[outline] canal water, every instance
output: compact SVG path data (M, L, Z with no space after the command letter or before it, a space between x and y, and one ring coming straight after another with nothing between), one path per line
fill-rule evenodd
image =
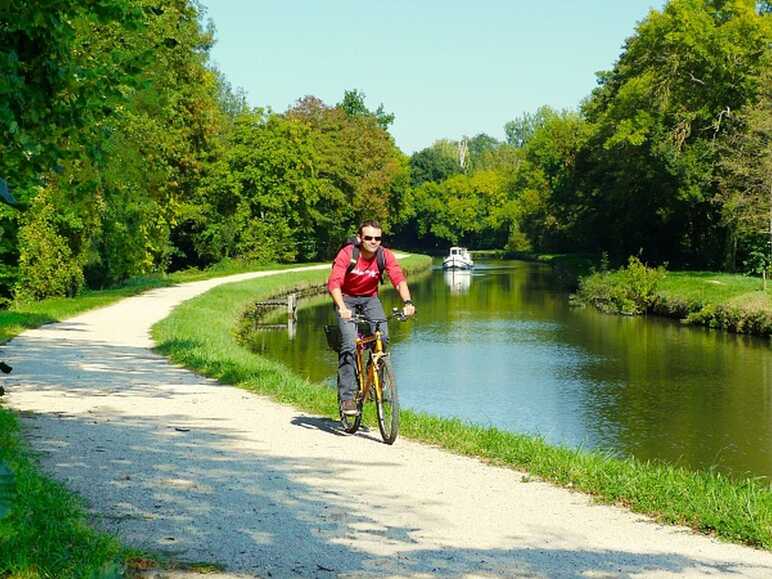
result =
M403 407L544 438L549 443L576 448L600 449L617 455L664 461L698 469L714 469L738 477L772 477L772 351L768 340L687 327L668 319L604 315L590 308L572 308L548 266L516 261L488 261L477 264L473 272L444 272L438 268L410 280L418 315L412 322L390 324L392 353ZM334 320L329 298L322 296L302 304L293 334L282 331L260 331L254 336L253 349L281 361L309 380L334 384L336 355L327 349L322 326ZM395 292L383 285L382 298L387 307L400 304Z

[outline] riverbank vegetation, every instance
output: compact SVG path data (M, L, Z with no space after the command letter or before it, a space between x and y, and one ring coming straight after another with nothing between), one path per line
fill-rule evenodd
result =
M13 4L0 17L0 69L10 95L0 108L0 190L15 194L22 207L0 206L0 297L6 305L119 285L131 277L210 265L232 256L263 263L326 260L363 217L377 217L394 245L438 253L451 244L511 251L610 253L613 263L623 263L629 255L669 267L758 273L769 268L770 151L772 15L768 3L751 0L669 0L661 10L653 10L635 27L611 69L599 74L597 87L574 112L543 108L501 121L507 138L502 142L485 134L455 140L443 139L409 157L397 148L388 130L395 118L382 107L368 108L360 90L348 90L335 105L304 95L284 113L251 106L208 61L215 28L204 25L200 6L191 0L48 0Z
M579 290L572 298L575 303L592 305L604 312L631 315L652 313L675 318L687 324L701 325L734 332L767 336L772 335L772 290L763 288L761 281L747 276L709 272L669 272L662 266L655 268L644 265L639 259L631 257L627 266L613 271L609 271L606 264L600 270L579 279Z
M195 267L170 273L157 273L134 277L113 288L100 290L85 290L72 297L51 297L32 302L20 301L14 303L6 309L0 310L0 344L6 342L26 329L38 327L45 324L59 321L85 311L108 305L126 297L132 296L153 288L247 272L292 267L291 264L273 264L257 263L235 259L226 259L203 270Z
M667 522L687 525L697 530L730 540L772 549L772 490L766 482L755 479L733 480L717 472L696 472L678 467L551 446L538 439L405 410L401 414L401 433L405 436L499 464L527 470L526 478L533 476L591 494L601 501L620 505ZM181 305L167 318L154 327L153 334L161 352L178 362L213 378L263 394L306 411L331 417L338 416L335 391L300 378L281 364L255 354L239 344L233 330L241 311L254 301L323 282L323 271L287 274L220 287ZM205 329L201 327L200 319L212 320Z

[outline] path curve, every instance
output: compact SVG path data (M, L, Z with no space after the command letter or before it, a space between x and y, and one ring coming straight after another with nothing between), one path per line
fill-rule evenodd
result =
M40 451L43 470L86 499L97 526L118 536L125 544L169 553L180 560L218 562L228 570L222 577L445 576L470 577L515 576L725 576L772 577L772 553L720 542L682 528L662 526L618 508L591 504L587 496L539 482L528 482L521 473L401 439L392 448L379 442L378 431L343 437L330 419L309 415L242 390L220 384L173 365L153 351L149 330L178 304L220 284L295 270L243 274L155 290L61 322L25 332L8 344L5 353L16 371L8 381L8 405L21 412L23 428L34 450Z

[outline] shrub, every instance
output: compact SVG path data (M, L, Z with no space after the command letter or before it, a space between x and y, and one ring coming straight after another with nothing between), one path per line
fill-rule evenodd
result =
M637 257L630 256L627 267L614 271L608 271L602 270L580 278L578 291L573 300L583 304L590 304L607 313L619 313L629 315L637 315L645 313L655 302L657 284L664 276L666 272L664 267L651 268L642 263Z
M726 330L741 334L772 335L772 316L769 312L749 307L726 305L707 304L698 311L691 313L685 318L684 323L695 325L703 325L713 328Z
M16 288L16 296L20 301L37 300L52 296L74 296L84 284L84 280L81 265L75 257L65 237L60 234L57 227L57 216L55 207L41 194L33 205L32 210L26 213L23 224L19 232L19 245L20 249L18 282Z

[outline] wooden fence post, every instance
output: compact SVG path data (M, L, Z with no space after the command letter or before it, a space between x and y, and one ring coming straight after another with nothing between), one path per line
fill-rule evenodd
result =
M289 319L295 319L295 317L297 306L297 297L295 293L292 293L287 296L287 313Z

